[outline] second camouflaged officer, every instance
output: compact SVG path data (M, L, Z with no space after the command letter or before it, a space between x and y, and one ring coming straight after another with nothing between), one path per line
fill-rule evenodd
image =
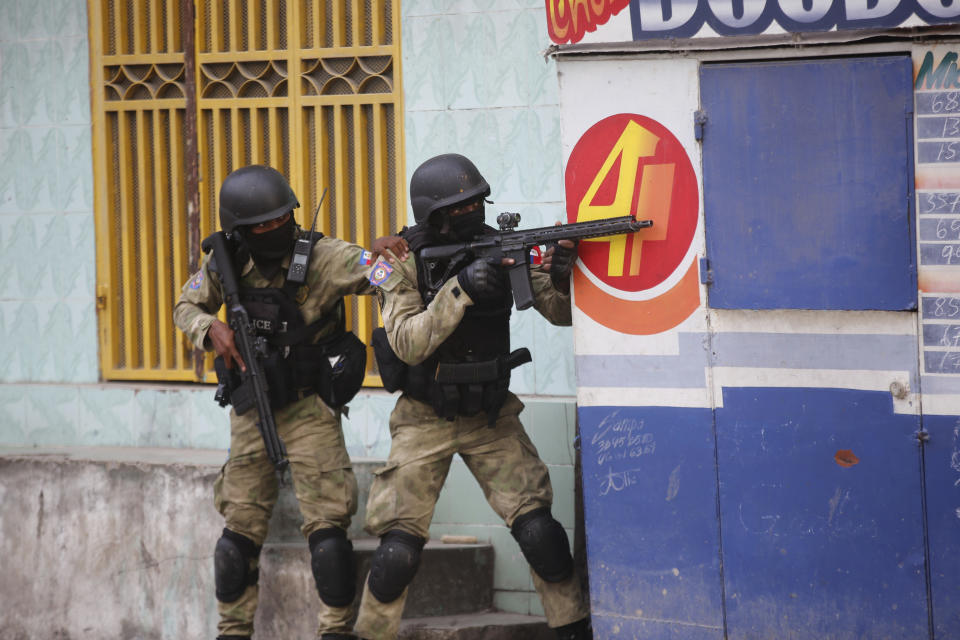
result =
M552 489L548 471L518 418L524 404L508 389L511 368L530 359L525 350L510 351L509 325L513 296L504 271L479 259L469 263L439 263L432 270L418 257L421 248L469 240L494 230L484 224L484 203L491 190L473 163L462 155L448 154L428 159L412 175L410 191L416 225L402 233L417 259L396 264L378 263L370 278L378 287L385 332L374 336L374 347L385 388L404 390L390 418L391 448L386 466L376 473L367 505L367 530L380 538L364 588L355 633L368 640L390 640L396 637L409 583L416 573L437 500L455 453L460 455L481 486L490 505L507 524L531 567L534 585L541 598L548 623L563 640L582 640L590 637L589 616L564 529L551 515ZM562 246L549 249L543 270L531 270L536 309L553 324L570 325L569 273L576 254L572 241L562 241Z
M345 445L338 409L324 402L330 395L321 374L319 345L343 334L343 296L374 293L368 279L372 254L359 246L314 233L306 281L297 287L287 286L286 275L296 238L304 233L295 223L292 212L300 204L284 176L270 167L255 165L233 171L223 182L219 196L220 225L232 239L241 300L259 334L267 338L269 352L265 369L278 434L286 446L293 485L304 521L302 531L310 547L314 577L321 602L318 633L323 639L347 638L355 594L355 570L353 548L345 533L357 508L357 485ZM214 485L215 506L225 518L225 527L215 549L215 578L219 615L218 640L246 640L251 638L258 597L258 559L278 493L278 481L257 426L257 410L238 415L231 409L229 457ZM215 317L225 298L214 259L206 254L199 271L185 284L174 312L175 323L197 347L218 352L227 368L246 368L236 348L233 331ZM402 253L406 244L395 238L378 240L373 249L389 246Z

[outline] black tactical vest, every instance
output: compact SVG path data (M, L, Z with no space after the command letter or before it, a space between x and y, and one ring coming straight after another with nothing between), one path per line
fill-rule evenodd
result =
M457 328L424 362L406 369L398 387L413 397L432 405L438 416L453 419L456 415L469 416L485 411L492 425L507 395L511 368L529 360L529 353L525 348L511 354L509 324L513 300L508 283L499 299L475 304L466 308L464 316ZM470 262L462 259L461 263L440 262L431 272L419 255L420 249L431 244L438 244L433 231L417 225L400 233L407 240L416 259L418 286L424 305L428 305L445 282L454 277ZM383 354L397 362L395 353L382 354L383 346L390 347L383 338L374 342L378 362Z
M239 302L244 307L257 335L265 339L268 347L261 360L267 383L271 407L276 410L316 392L330 406L339 407L350 400L361 386L366 366L366 348L353 333L346 331L344 303L342 297L333 312L309 324L305 322L297 300L300 286L286 282L282 288L240 287ZM242 383L236 371L222 367L224 374L231 376L231 387L236 390ZM239 248L235 263L246 264L247 254ZM234 408L241 414L248 410L234 402ZM315 244L323 235L315 231L312 240ZM215 262L210 263L211 270L216 270ZM322 333L323 339L315 339ZM222 371L218 368L218 379Z

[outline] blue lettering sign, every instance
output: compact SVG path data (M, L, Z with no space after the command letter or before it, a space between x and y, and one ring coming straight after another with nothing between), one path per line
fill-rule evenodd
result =
M960 15L960 0L630 0L633 40L691 37L706 25L722 36L761 34L774 22L788 32L801 32L896 27L915 14L929 24L955 23ZM944 61L935 72L948 77L950 62Z

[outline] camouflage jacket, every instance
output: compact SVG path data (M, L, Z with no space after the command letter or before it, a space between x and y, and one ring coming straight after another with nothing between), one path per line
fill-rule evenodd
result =
M349 294L373 294L375 290L369 281L371 253L359 246L325 236L315 243L310 259L310 270L305 283L298 291L296 297L304 321L308 324L334 310L339 299ZM218 277L208 269L210 254L204 256L200 268L183 287L173 314L175 324L198 347L211 351L212 346L207 338L209 328L223 302L222 288ZM251 258L239 271L241 288L283 287L289 256L282 261L283 270L270 282L262 276Z
M383 280L371 276L371 281L378 285L377 293L384 325L390 345L400 359L411 366L419 364L433 353L453 332L462 320L466 308L474 302L459 286L457 278L452 278L443 285L429 306L425 306L419 291L415 258L411 257L403 262L396 261ZM534 307L553 325L567 326L572 323L570 296L563 294L554 288L548 273L531 266L531 280L535 301ZM373 274L384 262L379 259Z

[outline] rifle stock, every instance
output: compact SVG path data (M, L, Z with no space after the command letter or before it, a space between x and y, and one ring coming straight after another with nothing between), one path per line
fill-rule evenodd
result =
M234 332L234 337L238 352L246 365L246 372L240 371L241 384L237 395L250 396L258 413L257 427L264 442L267 455L281 479L288 464L286 449L278 434L268 394L268 386L261 361L265 353L266 343L262 337L257 337L246 310L239 301L239 285L225 233L220 231L207 237L202 244L203 252L213 252L223 288L228 324Z
M498 266L503 258L513 258L514 264L508 267L510 280L516 306L519 311L533 306L534 297L529 274L528 257L530 249L535 246L551 244L563 240L576 240L631 233L653 225L651 220L638 220L633 216L623 216L593 221L543 227L520 231L515 230L520 218L517 213L504 213L497 217L501 230L467 242L428 247L421 250L420 257L429 264L442 260L484 259ZM427 283L430 290L441 283Z

